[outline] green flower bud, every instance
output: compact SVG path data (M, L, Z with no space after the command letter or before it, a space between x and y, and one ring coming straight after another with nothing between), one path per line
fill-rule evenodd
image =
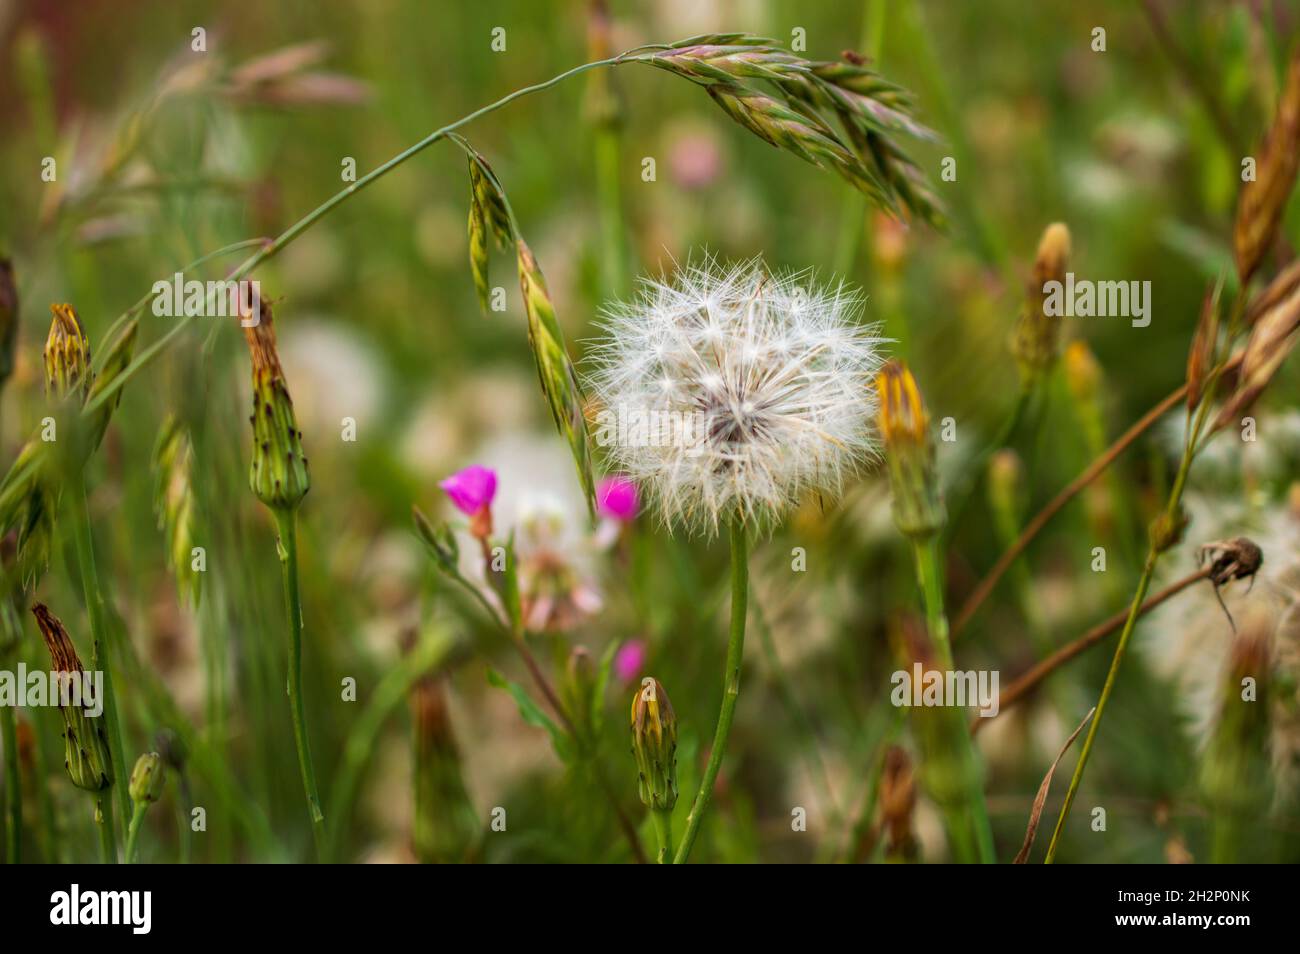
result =
M132 771L128 789L131 800L137 804L157 802L161 796L165 780L165 773L160 754L156 752L149 752L139 757Z
M884 441L893 498L893 512L896 524L902 533L910 537L923 538L937 533L945 523L946 515L939 491L928 414L913 376L904 364L894 359L887 363L878 376L876 384L879 398L879 430Z
M1045 304L1049 294L1045 286L1050 282L1064 283L1071 252L1071 235L1064 223L1054 223L1045 230L1040 241L1030 282L1027 287L1026 304L1012 336L1011 349L1017 361L1023 384L1032 387L1052 370L1060 354L1061 315L1048 315Z
M76 395L83 400L92 378L90 346L77 313L70 304L56 304L50 306L53 317L44 352L47 394L57 400Z
M295 510L308 491L310 484L307 463L301 444L302 434L298 429L292 402L279 361L270 305L265 301L260 301L260 319L255 323L243 323L252 365L253 411L250 421L253 426L254 440L250 479L251 489L264 504L275 510Z
M74 785L91 792L101 791L111 786L114 778L107 733L106 719L101 715L93 717L87 714L83 698L82 705L60 705L60 712L64 722L65 765ZM53 670L70 678L80 680L84 671L72 642L61 622L42 603L35 603L32 609L51 656Z
M593 702L596 691L596 669L589 651L584 646L576 646L570 651L560 688L561 700L574 725L575 731L580 740L589 740L594 733Z
M417 532L443 570L449 572L458 572L459 564L459 546L454 534L445 522L434 525L418 507L413 507L413 516Z
M631 709L632 750L639 771L639 793L644 804L657 810L672 811L678 796L676 777L676 717L666 692L661 684L652 677L646 677L634 696Z

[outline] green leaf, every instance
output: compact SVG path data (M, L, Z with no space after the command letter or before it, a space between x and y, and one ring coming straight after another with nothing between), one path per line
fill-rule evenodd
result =
M487 671L488 682L493 686L504 690L509 693L514 700L525 723L536 727L545 729L550 736L552 744L562 761L568 762L572 760L574 753L572 740L541 708L532 698L522 686L507 679L490 666Z
M590 723L593 727L593 734L598 738L603 728L605 706L605 699L615 656L621 644L617 642L611 642L602 655L600 661L591 701Z

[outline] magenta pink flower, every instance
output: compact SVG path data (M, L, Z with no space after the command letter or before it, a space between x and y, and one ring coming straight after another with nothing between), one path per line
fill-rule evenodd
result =
M497 475L492 469L477 465L472 465L444 480L439 485L447 494L455 506L466 515L474 516L491 505L497 491Z
M645 662L646 648L643 641L634 639L625 643L617 650L614 661L614 670L619 680L625 684L633 683L639 677Z
M631 521L636 515L638 508L638 495L635 483L626 477L614 476L602 479L597 490L597 505L601 515L623 522Z

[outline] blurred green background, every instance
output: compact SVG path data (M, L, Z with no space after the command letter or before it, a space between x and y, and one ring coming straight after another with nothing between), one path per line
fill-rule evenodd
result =
M10 460L43 415L41 355L51 301L74 303L93 341L155 282L213 248L279 232L341 188L345 159L363 174L444 123L589 59L593 41L617 50L714 31L757 32L823 60L856 48L916 95L918 115L946 141L913 149L951 215L946 235L884 220L839 180L753 138L686 81L634 64L579 77L511 105L461 130L497 172L546 277L574 358L580 359L602 302L632 293L631 275L660 272L702 250L842 276L865 289L868 310L915 372L935 419L954 418L958 440L940 448L954 498L979 478L970 468L1016 401L1015 364L1007 346L1040 233L1052 221L1068 222L1079 276L1152 282L1153 322L1142 330L1121 319L1073 318L1065 335L1086 342L1101 369L1095 406L1106 442L1181 382L1188 343L1206 284L1232 272L1230 234L1241 156L1267 125L1298 11L1291 3L1165 3L1169 41L1162 42L1140 3L719 1L610 2L607 29L584 3L0 1L0 251L12 257L22 303L16 370L2 397L0 442ZM321 221L256 276L275 303L281 352L313 469L302 515L308 711L317 763L339 860L627 861L607 789L639 826L642 815L623 723L631 686L611 680L600 770L564 762L485 672L485 663L528 685L504 638L433 571L411 528L410 506L451 517L436 481L473 462L502 472L501 526L561 535L557 549L600 594L603 608L533 647L561 683L574 644L599 657L627 639L645 642L646 666L670 691L681 724L683 813L717 712L727 589L724 547L667 535L646 515L610 550L590 545L567 455L538 391L512 261L495 255L492 282L506 288L507 311L480 315L467 265L465 156L445 141L429 149ZM244 343L233 325L201 322L128 386L89 483L101 570L140 667L121 680L131 754L167 731L188 740L184 780L150 816L145 860L290 860L307 856L309 842L283 691L283 611L273 526L247 489L249 397ZM756 552L755 607L739 718L697 861L803 861L880 856L870 811L884 740L894 732L887 626L917 601L908 552L889 524L886 483L867 473L840 506L811 501ZM1029 551L1028 598L1010 577L957 649L963 666L1000 669L1004 685L1036 657L1025 613L1033 612L1052 646L1125 606L1179 438L1175 425L1136 446L1095 493L1074 504ZM1161 681L1137 655L1125 669L1078 807L1107 806L1109 830L1094 833L1079 814L1062 851L1072 861L1144 862L1202 857L1208 840L1198 749L1176 681ZM1074 663L1033 700L981 735L1000 859L1018 849L1037 783L1100 685L1110 653L1099 649ZM154 513L153 443L168 412L192 429L197 528L209 556L197 610L181 600ZM34 815L23 854L47 860L95 857L86 801L59 772L58 718L48 711L22 713L38 783L28 811L53 813L52 840ZM1204 489L1207 513L1262 512L1284 500L1300 438L1287 410L1296 375L1286 369L1259 413L1269 467L1228 464ZM1026 469L1020 511L1031 515L1096 452L1064 374L1057 377L1036 438L1016 448ZM954 608L1002 550L980 488L953 533L948 574ZM87 646L79 586L65 570L61 532L39 593ZM385 694L410 642L449 639L455 648L411 693ZM1262 822L1255 860L1297 860L1297 816L1288 808ZM418 835L414 776L435 764L436 834ZM946 857L936 816L923 797L913 820L926 860ZM145 314L140 347L164 334L172 320ZM187 805L208 807L208 832L187 832ZM27 620L23 659L44 664L35 627ZM1217 124L1196 83L1207 83L1230 128ZM1106 574L1089 570L1095 545L1111 553ZM794 546L807 548L807 573L788 570ZM791 830L792 808L807 809L808 831ZM490 831L493 808L507 809L507 831ZM940 180L943 157L956 158L956 181ZM357 441L342 440L342 418L356 419ZM190 49L195 27L206 30L206 53ZM43 158L56 159L56 181L41 180ZM339 698L346 678L356 679L357 702ZM1212 538L1194 525L1184 550ZM240 255L207 267L216 278Z

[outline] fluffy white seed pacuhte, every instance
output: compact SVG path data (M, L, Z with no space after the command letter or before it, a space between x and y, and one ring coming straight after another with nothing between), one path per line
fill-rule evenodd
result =
M875 451L872 432L875 410L873 378L882 361L876 327L861 324L862 297L842 285L816 287L813 272L771 274L759 259L725 266L709 259L662 280L644 279L637 299L608 306L602 314L602 336L594 346L588 383L599 404L596 441L605 447L613 465L636 481L668 525L712 536L727 521L767 527L808 493L837 496L847 476Z

